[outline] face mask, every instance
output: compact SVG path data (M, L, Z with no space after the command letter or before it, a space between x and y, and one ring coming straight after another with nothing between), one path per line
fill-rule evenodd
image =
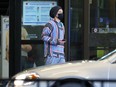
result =
M58 14L58 17L61 21L63 18L63 14Z

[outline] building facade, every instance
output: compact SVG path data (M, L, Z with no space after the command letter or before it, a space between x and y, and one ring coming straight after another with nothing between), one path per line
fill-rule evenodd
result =
M66 57L66 61L84 60L93 59L97 59L104 55L115 48L116 46L115 41L116 43L116 20L115 22L116 14L116 0L65 0L35 0L37 1L31 0L24 0L20 1L14 0L10 0L9 3L10 6L9 11L9 20L10 18L9 25L9 54L9 76L11 76L15 74L16 73L21 71L21 46L25 44L25 45L30 44L33 48L28 54L29 57L31 62L34 62L34 65L39 66L44 65L43 50L43 42L41 39L41 33L45 23L47 22L49 18L48 13L50 8L55 5L59 5L63 8L64 12L64 19L62 20L64 24L66 29L66 33L65 37L66 37L65 51ZM21 39L22 31L21 27L22 28L23 26L26 30L28 34L27 39Z

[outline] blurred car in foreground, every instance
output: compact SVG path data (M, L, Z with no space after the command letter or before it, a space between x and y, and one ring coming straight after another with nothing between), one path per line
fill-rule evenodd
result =
M60 81L59 86L57 86L58 87L116 87L116 82L104 82L103 86L98 82L94 82L88 81L92 79L97 80L111 80L116 79L116 50L115 50L100 58L99 60L95 61L87 61L87 60L68 62L64 64L50 65L37 67L37 68L30 69L19 73L14 76L13 77L14 81L9 81L9 84L8 82L7 87L47 87L47 84L46 86L44 81L42 84L42 82L38 84L37 82L29 81L24 81L27 79L31 80L44 79L57 79L56 81L49 81L50 84L49 87L56 87L58 78ZM83 86L81 86L82 82L80 81L85 80L87 81L84 84L83 82ZM70 84L71 82L71 86Z

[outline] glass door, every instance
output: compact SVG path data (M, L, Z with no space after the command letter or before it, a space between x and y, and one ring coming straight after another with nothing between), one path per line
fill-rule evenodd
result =
M70 0L70 14L69 12L70 16L70 32L69 30L70 34L70 56L71 60L78 60L83 59L83 42L84 36L83 38L84 33L83 35L84 31L84 26L83 28L84 24L83 18L84 14L83 16L84 12L84 8L83 10L84 6L84 0L74 0L76 1Z

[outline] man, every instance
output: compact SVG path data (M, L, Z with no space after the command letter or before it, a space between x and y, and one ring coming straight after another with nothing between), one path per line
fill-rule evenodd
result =
M54 6L56 7L52 7L50 11L50 15L51 19L45 26L43 29L42 34L42 39L44 42L44 57L46 57L46 65L51 64L65 63L65 58L64 49L64 45L66 41L64 39L65 31L63 23L61 21L63 17L63 9L59 6Z

